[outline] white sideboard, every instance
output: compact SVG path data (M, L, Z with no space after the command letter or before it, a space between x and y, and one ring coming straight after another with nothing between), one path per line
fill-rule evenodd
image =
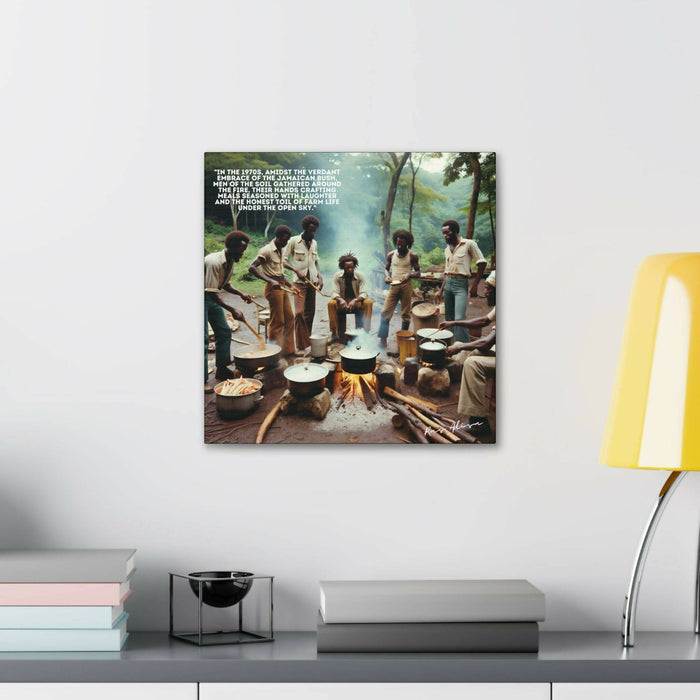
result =
M360 698L369 700L550 700L550 685L542 683L538 684L475 684L437 683L343 684L322 683L316 684L217 684L203 683L200 687L199 700L286 700L356 700Z

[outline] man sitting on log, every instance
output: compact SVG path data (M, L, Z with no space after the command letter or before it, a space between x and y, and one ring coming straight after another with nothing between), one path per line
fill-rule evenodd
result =
M341 341L346 344L346 314L356 314L356 327L362 326L366 332L370 332L372 311L372 300L368 297L366 277L355 269L360 266L357 258L350 252L338 258L338 266L340 271L333 276L333 290L328 306L329 326L332 334L331 342Z
M494 323L489 335L471 342L465 343L457 342L446 349L446 356L452 356L464 351L468 351L463 367L458 406L458 412L469 417L464 429L474 436L488 435L491 431L487 416L489 406L486 397L486 388L487 378L495 376L496 360L496 329L495 325L496 313L495 301L496 275L494 270L487 279L485 286L487 302L495 306L486 314L469 320L444 322L439 325L441 329L456 326L467 328L482 328Z

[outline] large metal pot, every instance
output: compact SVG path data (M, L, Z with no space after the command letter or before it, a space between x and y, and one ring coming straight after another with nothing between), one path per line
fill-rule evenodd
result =
M360 345L347 347L340 351L341 363L343 371L353 374L365 374L374 372L377 362L377 358L380 352L364 348Z
M441 341L425 341L419 345L419 359L427 363L438 365L442 365L445 363L446 355L446 344Z
M448 346L453 343L454 335L452 331L448 329L439 330L432 328L423 328L416 331L416 335L418 339L419 344L425 341L442 341Z
M284 372L288 387L291 393L298 397L311 397L321 392L325 387L325 379L329 372L328 368L316 363L305 363L288 367Z
M214 388L216 405L217 411L224 416L233 417L239 417L252 412L257 408L261 400L262 382L255 379L246 380L257 384L257 390L248 394L236 396L220 394L219 391L226 381L218 383Z
M233 355L235 364L238 369L242 370L252 371L274 367L278 364L281 353L280 345L266 344L262 350L258 345L248 346L242 349L235 351Z

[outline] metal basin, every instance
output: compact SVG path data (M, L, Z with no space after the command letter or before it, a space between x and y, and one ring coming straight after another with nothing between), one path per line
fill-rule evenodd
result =
M258 345L248 346L244 349L237 350L233 354L234 361L237 368L241 370L254 371L261 368L265 369L274 367L278 364L281 354L281 350L280 346L272 344L266 344L262 350Z
M249 379L248 381L257 385L257 390L248 394L236 396L228 395L219 393L220 388L226 383L225 381L218 384L214 387L216 406L217 411L224 416L236 417L245 415L254 411L258 406L262 399L261 393L263 384L259 380L253 379Z

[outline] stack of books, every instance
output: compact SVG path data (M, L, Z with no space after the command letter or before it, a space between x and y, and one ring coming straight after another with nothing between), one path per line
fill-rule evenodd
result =
M317 651L324 652L538 652L539 622L545 619L545 598L543 593L526 580L376 580L372 581L325 581L320 584L320 606L317 630Z
M131 577L134 571L134 549L73 549L69 550L0 550L0 651L120 651L127 638L126 623L128 614L124 612L124 602L131 592Z

